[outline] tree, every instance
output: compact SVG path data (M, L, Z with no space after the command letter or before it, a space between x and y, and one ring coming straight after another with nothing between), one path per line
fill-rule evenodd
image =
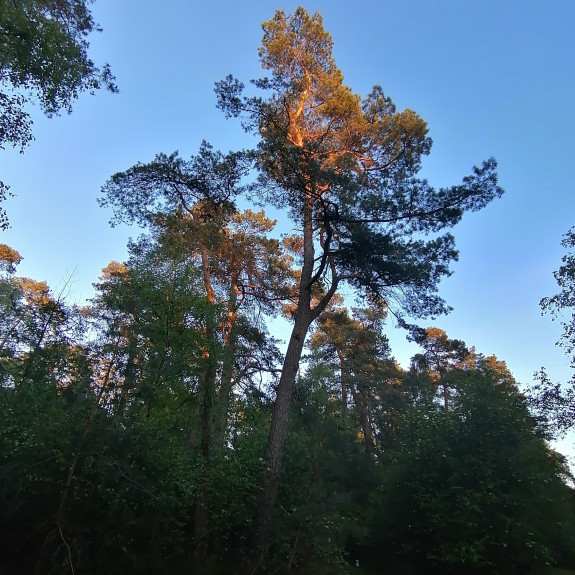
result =
M337 308L323 312L318 319L317 327L310 340L310 346L314 353L312 367L325 369L326 364L334 363L339 373L340 392L338 399L341 406L341 422L344 429L348 424L348 407L353 406L352 415L356 415L359 423L357 435L362 436L366 451L373 454L376 449L376 427L374 419L377 411L381 421L385 418L387 396L392 388L391 382L398 372L391 354L387 338L383 333L384 315L368 310L354 309L352 318L346 308Z
M27 385L38 377L42 378L48 372L53 380L59 377L51 372L58 371L52 363L52 356L58 356L66 345L68 331L71 327L70 317L63 298L66 287L55 297L45 282L41 282L25 277L14 276L16 266L22 259L19 253L6 245L0 245L0 267L4 272L0 277L0 304L2 319L0 326L0 381L8 382L16 388Z
M519 391L505 364L492 357L478 356L464 368L451 366L448 373L453 391L449 410L441 409L433 395L405 408L401 414L397 441L381 460L381 485L371 493L371 526L369 536L375 557L394 563L413 573L524 573L536 567L542 569L556 561L565 563L572 561L573 529L575 518L572 500L573 494L565 483L568 473L564 460L547 446L535 419L530 416L526 399Z
M223 236L223 225L235 211L233 200L241 188L240 181L247 168L243 154L223 154L216 152L204 141L197 156L186 162L175 153L169 156L162 154L149 164L138 164L127 171L113 175L103 188L106 197L100 203L114 207L116 221L136 222L168 231L167 235L170 241L177 235L181 245L200 260L201 273L207 302L211 309L206 315L206 339L208 346L204 351L204 368L202 390L203 413L202 449L207 459L211 442L211 411L214 399L217 364L215 349L210 349L210 345L216 345L216 293L213 283L210 256L221 249Z
M151 163L137 165L122 173L115 174L102 189L106 195L101 204L113 206L116 221L136 221L153 229L160 244L167 250L176 250L197 262L203 282L206 299L214 310L214 320L206 324L206 340L215 342L221 334L223 346L219 402L217 409L216 432L217 442L222 446L239 336L240 310L254 305L266 313L276 313L279 300L289 296L289 271L291 260L277 240L267 238L276 223L266 217L264 212L238 211L233 201L242 190L241 179L246 173L248 164L244 153L222 154L214 151L204 141L197 156L186 162L174 154L168 156L161 154ZM205 441L204 449L207 455L211 441L211 412L214 404L217 370L216 355L206 354Z
M279 301L288 295L291 258L287 256L278 240L266 237L275 225L263 212L237 211L234 201L243 188L242 181L249 164L245 153L220 154L204 142L198 155L186 161L173 154L169 156L161 154L148 164L138 164L125 172L114 174L102 189L106 195L102 203L113 207L117 221L135 221L152 229L162 250L177 252L197 264L206 302L205 341L197 394L197 418L202 424L197 440L203 459L205 471L201 478L201 498L196 511L196 537L202 544L198 548L198 560L203 560L211 528L208 518L208 486L214 453L223 452L227 442L227 419L233 387L246 379L254 364L262 372L269 368L269 358L275 359L275 341L271 340L265 345L252 345L264 330L239 313L247 309L276 313ZM245 371L245 362L237 360L240 351L251 350L251 366Z
M446 376L454 367L461 367L473 360L473 356L468 350L463 341L449 339L444 331L433 327L425 329L412 326L412 333L410 338L424 348L425 353L415 355L412 359L412 364L415 368L428 374L436 385L442 387L443 402L445 410L449 408L449 382Z
M575 228L573 228L563 237L562 246L570 251L562 259L562 266L553 274L562 291L552 296L543 298L540 302L540 306L543 312L551 314L553 320L565 317L565 314L571 313L571 317L561 322L563 333L558 344L565 349L566 354L571 355L571 367L575 369L575 251ZM575 374L571 379L567 386L554 383L550 380L543 367L534 377L540 381L530 393L531 403L534 409L541 417L550 432L561 436L575 425Z
M243 84L230 76L216 86L218 105L230 117L243 117L245 128L261 135L256 155L260 176L256 187L260 198L288 211L301 232L300 242L302 256L293 329L284 360L269 437L266 465L269 470L261 504L262 534L268 531L274 507L292 392L307 332L342 283L370 292L398 310L417 316L433 315L447 311L446 303L435 294L440 278L449 274L449 263L458 256L450 233L427 240L423 236L451 227L459 221L465 211L479 210L503 192L497 185L496 162L492 158L463 180L462 185L436 190L418 176L422 156L429 154L431 143L425 122L410 109L399 113L379 86L363 99L343 84L343 76L332 57L332 39L324 29L320 14L309 15L301 6L291 17L280 11L263 25L264 35L260 55L263 68L270 71L272 76L253 82L270 96L264 97L243 97ZM316 302L312 296L319 285L323 294Z
M32 121L25 107L32 101L38 101L44 113L49 117L62 111L71 112L73 102L83 91L93 93L101 87L117 93L116 83L108 64L98 67L88 56L89 44L87 38L94 31L100 31L88 7L93 0L0 0L0 150L7 144L23 150L33 138L31 129ZM0 228L6 228L8 224L5 211L0 208ZM0 202L5 199L8 187L0 181Z

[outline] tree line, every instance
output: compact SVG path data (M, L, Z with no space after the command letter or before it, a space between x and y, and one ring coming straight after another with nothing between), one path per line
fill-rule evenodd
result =
M208 573L428 573L541 573L551 564L574 568L575 504L567 465L546 441L573 424L573 396L543 376L529 398L522 395L503 361L482 355L438 329L409 324L450 311L437 288L458 256L451 230L467 212L479 210L501 195L494 158L484 161L458 184L437 190L419 175L422 159L432 148L426 124L413 110L399 111L378 85L364 98L347 88L332 56L332 41L319 16L298 8L292 16L280 10L264 25L260 59L267 76L253 82L251 91L231 76L216 84L217 106L259 139L255 149L222 153L205 142L191 159L165 153L113 175L103 187L101 204L113 208L115 223L139 224L143 234L129 245L129 261L110 263L101 273L94 298L84 307L71 306L44 283L16 275L20 253L0 245L0 377L2 384L0 428L0 528L5 544L0 566L7 573L177 573L192 570ZM384 331L390 314L422 348L407 370L397 366ZM293 223L294 234L277 237L264 209L239 209L241 198L282 210ZM557 275L563 293L543 301L545 309L570 308L573 272L569 257ZM285 352L267 330L278 315L292 322ZM79 86L100 71L90 63L76 79ZM357 293L357 308L341 297L342 287ZM569 323L564 336L570 352L573 332ZM98 82L112 81L106 66Z

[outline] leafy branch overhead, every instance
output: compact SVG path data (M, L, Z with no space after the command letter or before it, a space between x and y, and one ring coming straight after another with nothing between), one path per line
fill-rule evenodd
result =
M22 151L33 140L32 127L33 123L27 108L30 103L38 103L45 114L50 117L64 111L71 113L73 102L84 92L94 93L103 88L113 92L118 92L109 64L98 67L88 55L90 34L101 30L93 19L89 6L92 0L0 0L0 151L8 145L18 148ZM0 228L6 229L8 225L5 210L0 207ZM0 182L0 190L7 187ZM0 193L0 202L6 198Z
M566 354L571 357L571 368L575 367L575 251L575 228L573 228L563 237L562 246L569 251L562 259L562 265L554 274L557 284L561 288L559 293L542 299L539 303L543 313L549 313L553 320L560 319L563 330L561 338L557 344L564 348ZM533 375L538 382L530 392L531 400L535 410L550 433L554 435L563 435L575 426L575 374L566 385L552 382L544 368Z

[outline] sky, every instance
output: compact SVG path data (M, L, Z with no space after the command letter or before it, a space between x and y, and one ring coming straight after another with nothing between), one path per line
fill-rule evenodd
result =
M561 334L560 324L540 315L539 300L558 291L552 274L562 262L561 238L575 222L575 195L572 191L572 156L575 149L575 43L571 37L575 20L575 3L570 0L475 1L447 0L355 0L319 0L302 4L311 13L319 11L334 42L334 55L349 87L364 96L378 83L399 109L410 108L427 121L434 144L421 173L435 186L456 185L476 165L493 155L499 163L499 183L507 193L482 211L468 215L453 231L461 254L451 277L441 282L440 293L454 309L450 315L421 323L434 325L485 354L503 359L519 382L530 383L534 372L544 365L554 380L565 381L572 376L568 358L555 345ZM111 213L97 205L101 187L112 174L176 149L184 158L195 153L204 139L225 152L254 145L235 120L226 120L215 106L214 83L230 73L245 82L263 75L256 52L262 39L261 23L271 18L277 8L293 14L298 2L218 0L199 2L195 0L96 0L92 11L104 32L92 36L90 54L96 63L110 62L121 93L82 94L72 114L48 119L32 106L35 140L22 155L11 149L0 153L0 179L10 185L15 197L4 203L13 227L0 235L0 241L18 250L24 258L18 273L47 282L56 293L71 278L71 300L80 303L91 297L101 269L112 260L125 261L127 239L139 235L138 228L108 226ZM405 366L417 348L405 342L405 334L390 324L388 332L395 357ZM284 214L271 212L278 220L278 232L290 232L293 226ZM270 328L274 335L286 337L279 324Z

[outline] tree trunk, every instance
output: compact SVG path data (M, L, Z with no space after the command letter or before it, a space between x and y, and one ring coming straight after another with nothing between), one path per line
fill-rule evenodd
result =
M449 390L446 382L443 382L443 393L444 407L447 413L448 410L449 412Z
M197 540L196 557L200 563L205 559L208 547L209 520L208 505L208 494L207 490L209 475L211 445L212 441L212 418L217 370L215 349L211 348L216 344L215 331L215 293L212 287L208 254L207 250L202 246L201 256L205 289L209 306L206 319L206 333L207 347L204 353L205 366L200 378L201 428L200 449L202 456L202 468L199 480L198 495L194 520L195 534Z
M292 396L307 332L315 315L311 307L311 293L314 262L313 227L312 217L313 209L313 194L309 192L305 204L303 218L303 263L300 280L297 308L294 325L284 360L276 397L268 439L266 458L266 469L263 488L258 504L258 525L257 542L260 550L265 550L268 546L280 477L281 466L288 424Z
M355 387L352 383L350 387L357 408L359 411L361 425L364 436L364 440L366 451L370 454L374 454L375 450L375 440L369 419L367 400L365 396L365 392L359 388L356 392Z
M295 323L286 353L277 392L268 439L266 463L267 470L263 489L259 504L259 512L258 521L259 525L258 542L261 548L265 548L268 542L280 478L280 473L287 430L292 397L297 374L306 336L311 320L308 315L300 314Z
M342 425L345 429L347 426L347 371L345 367L345 361L343 357L339 351L337 351L340 364L341 393L342 395L342 409L341 413L342 421Z
M200 563L204 560L208 549L209 519L209 503L208 488L212 435L212 419L216 374L217 376L216 365L213 352L208 351L205 359L207 364L204 372L201 377L201 428L200 449L202 457L202 467L200 475L194 522L196 541L197 539L196 557ZM208 320L208 324L213 323L213 318Z
M85 447L85 442L93 422L97 413L100 408L100 403L104 393L108 388L112 367L112 362L110 362L103 382L101 386L96 399L84 428L83 433L79 441L78 445L68 472L67 477L60 500L57 516L57 523L62 523L64 518L65 508L77 465Z
M229 405L232 386L233 370L237 345L238 336L237 315L237 293L235 281L231 288L228 306L227 331L227 335L225 339L222 362L222 370L220 384L220 390L214 429L214 437L213 442L217 450L225 447L225 434L227 423Z

